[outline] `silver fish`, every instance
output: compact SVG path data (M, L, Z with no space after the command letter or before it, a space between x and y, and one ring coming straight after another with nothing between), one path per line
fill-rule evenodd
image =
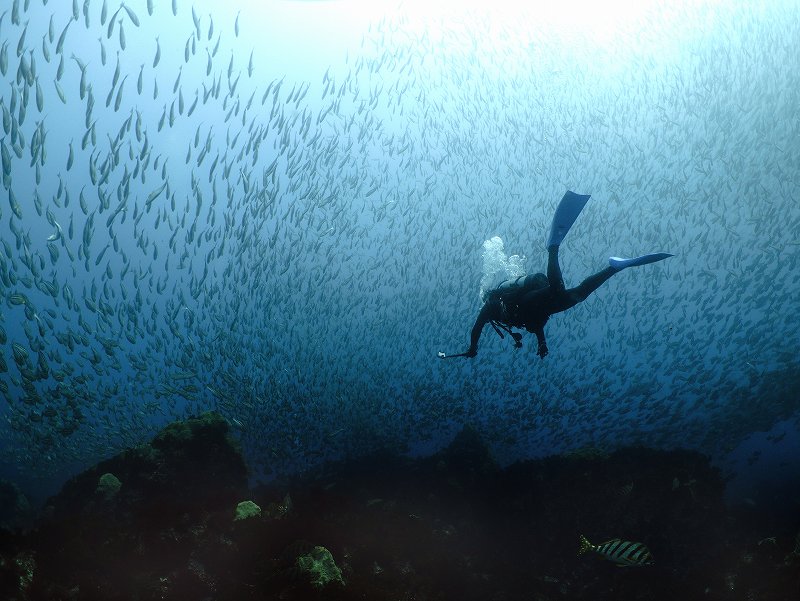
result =
M161 52L159 39L160 38L156 37L156 41L157 45L156 53L153 62L153 68L157 67L160 61L161 56Z
M125 10L127 12L128 16L131 21L136 27L140 27L140 22L137 16L134 11L123 2L122 6ZM153 0L148 0L148 10L152 15L152 10L151 1Z
M58 40L56 47L56 53L61 54L63 49L63 47L69 27L73 21L70 20L64 28L61 33Z

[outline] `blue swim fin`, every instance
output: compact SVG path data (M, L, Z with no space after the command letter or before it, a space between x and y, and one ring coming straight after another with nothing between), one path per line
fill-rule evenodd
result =
M554 215L549 238L547 244L547 248L560 245L568 232L585 206L591 195L583 195L577 194L571 191L567 191L561 200Z
M675 255L665 253L655 253L632 258L609 257L609 265L613 268L619 271L628 267L645 265L666 259Z

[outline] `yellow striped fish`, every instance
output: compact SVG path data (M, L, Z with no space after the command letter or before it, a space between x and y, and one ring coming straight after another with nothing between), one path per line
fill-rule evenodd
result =
M637 542L623 541L620 539L613 539L598 545L593 545L581 534L580 541L579 555L591 550L614 562L619 566L649 565L653 563L653 557L649 550L643 543Z

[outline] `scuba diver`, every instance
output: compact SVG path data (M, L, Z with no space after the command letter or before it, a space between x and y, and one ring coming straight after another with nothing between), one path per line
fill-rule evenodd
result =
M566 191L555 212L547 245L548 256L547 275L540 273L525 275L501 283L484 297L484 304L471 331L470 346L466 352L449 355L439 351L439 358L476 357L478 342L485 324L489 323L500 337L506 332L513 338L515 348L520 348L522 336L510 328L520 328L536 335L538 342L538 356L543 359L548 353L544 332L544 327L551 315L565 311L585 299L611 277L625 268L652 263L674 256L666 253L658 253L629 258L609 257L609 267L588 277L577 287L566 289L563 281L558 259L559 246L591 196Z

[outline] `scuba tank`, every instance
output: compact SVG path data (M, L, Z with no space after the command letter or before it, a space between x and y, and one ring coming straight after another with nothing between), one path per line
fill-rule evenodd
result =
M505 280L485 295L484 302L489 302L503 297L507 299L520 293L544 288L549 285L546 275L542 273L537 273L519 276L513 279Z

